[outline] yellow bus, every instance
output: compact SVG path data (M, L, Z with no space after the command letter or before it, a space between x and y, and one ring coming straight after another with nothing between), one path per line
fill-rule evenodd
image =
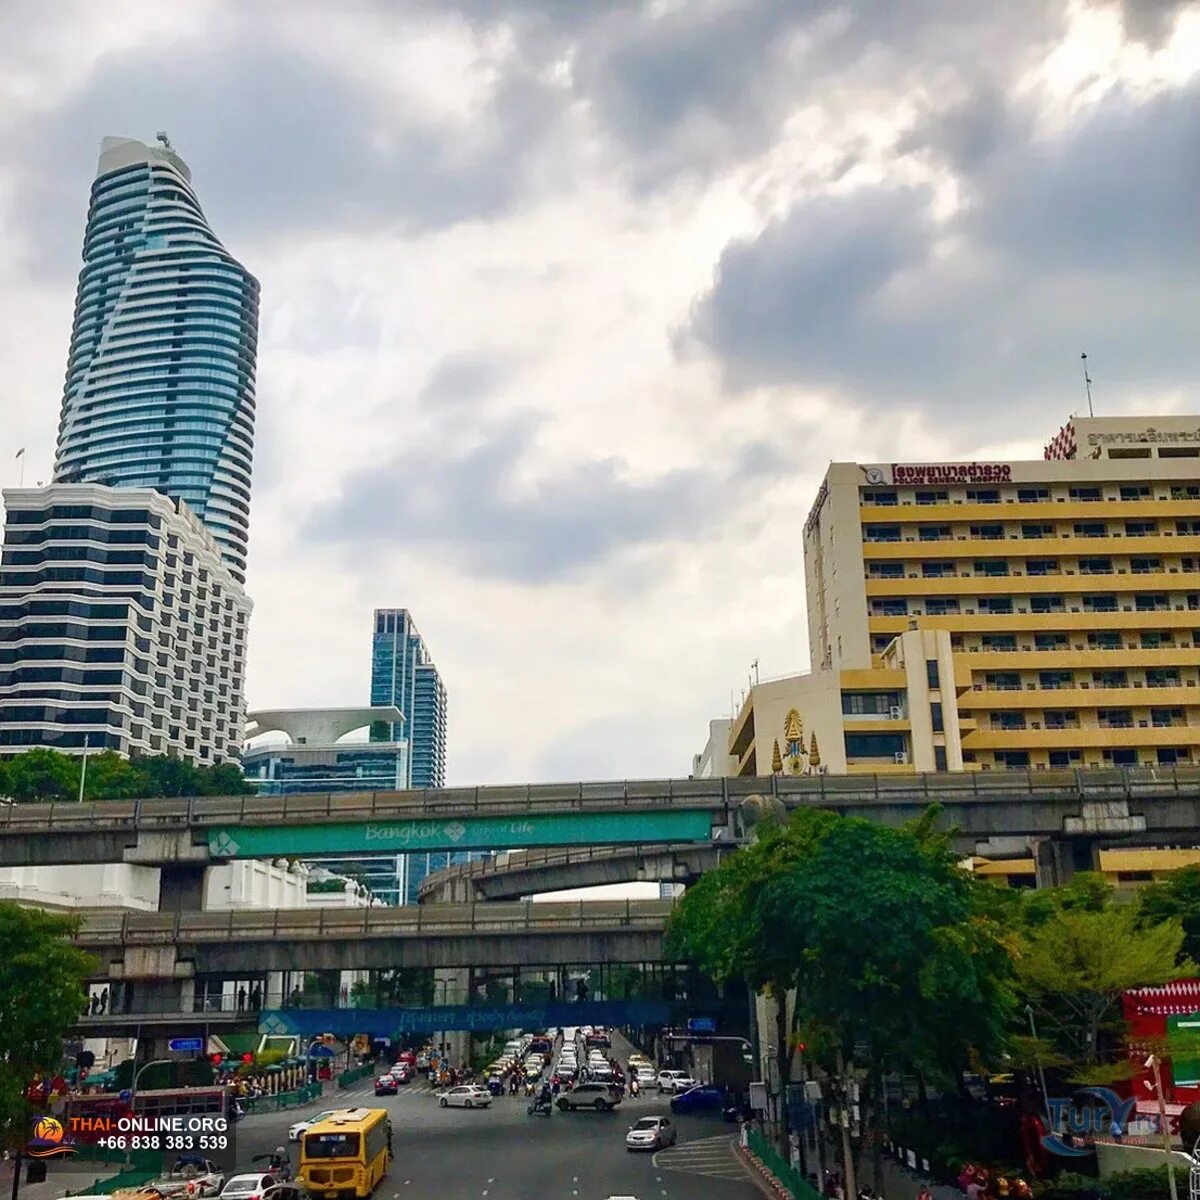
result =
M391 1148L391 1123L386 1109L353 1108L340 1111L311 1126L302 1136L298 1178L314 1196L337 1200L352 1200L369 1197L387 1171Z

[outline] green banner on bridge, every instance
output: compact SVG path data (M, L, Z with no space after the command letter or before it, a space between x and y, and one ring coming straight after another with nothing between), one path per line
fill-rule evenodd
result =
M275 826L233 825L208 830L209 851L217 858L253 858L296 855L315 856L342 852L391 854L433 850L480 850L561 846L609 845L709 841L712 817L709 811L671 810L660 812L563 813L520 816L488 816L409 821L293 824Z

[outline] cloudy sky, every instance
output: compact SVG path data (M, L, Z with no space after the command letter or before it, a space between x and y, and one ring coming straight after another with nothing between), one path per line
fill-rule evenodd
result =
M0 484L16 484L15 448L28 446L27 484L49 475L88 192L101 136L171 133L216 232L263 284L250 586L254 599L249 688L251 706L362 703L367 697L372 607L411 607L450 688L450 783L682 775L757 658L766 677L806 666L800 528L827 461L1033 455L1082 400L1079 352L1088 351L1099 412L1199 410L1200 9L1170 0L903 0L346 0L0 1L6 36L0 42L0 365Z

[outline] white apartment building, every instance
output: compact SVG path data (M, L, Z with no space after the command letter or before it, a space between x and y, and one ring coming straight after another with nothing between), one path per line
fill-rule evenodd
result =
M247 629L252 605L207 529L185 504L150 490L112 488L93 484L56 484L46 488L5 490L6 520L0 574L0 754L41 746L69 752L109 749L121 754L167 754L203 765L238 759L241 752Z

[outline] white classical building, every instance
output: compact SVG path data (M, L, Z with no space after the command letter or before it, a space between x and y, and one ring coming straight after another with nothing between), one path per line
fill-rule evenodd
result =
M159 876L158 868L121 863L0 868L0 901L9 900L52 909L97 908L123 908L152 912L158 908ZM205 883L204 910L254 909L320 907L364 907L378 902L362 884L348 878L342 891L308 891L309 880L340 878L327 871L281 859L273 861L247 860L215 865L209 869Z

